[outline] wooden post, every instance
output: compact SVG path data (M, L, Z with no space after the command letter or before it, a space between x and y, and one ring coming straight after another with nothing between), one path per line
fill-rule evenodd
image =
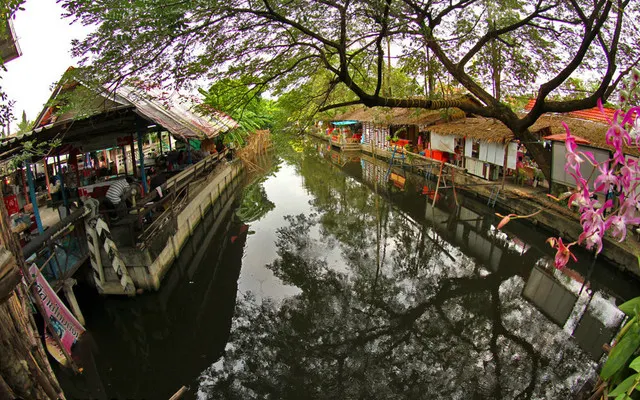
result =
M47 196L49 200L51 200L50 185L50 181L48 169L48 165L47 161L48 157L44 157L44 168L45 178L47 190Z
M128 175L127 159L126 154L126 147L124 146L123 145L121 149L122 151L123 159L123 163L125 171L125 176Z
M174 395L173 394L169 400L179 400L189 389L188 387L184 386L182 386Z
M442 175L444 165L444 161L441 161L440 169L437 182L436 188L434 194L434 198L432 203L432 207L434 207L436 202L437 197L440 183Z
M138 177L138 173L136 165L135 149L134 144L133 134L131 134L131 142L130 146L131 154L132 167L133 171L133 175L134 177Z
M142 183L143 189L145 194L149 192L146 177L144 162L143 139L143 129L140 125L137 132L138 144L139 154L140 172L140 176Z
M73 291L73 287L76 283L76 279L68 279L64 281L63 288L64 293L68 301L72 311L74 315L80 323L80 324L85 325L85 320L82 313L74 293Z
M26 172L26 168L24 168L20 170L22 178L23 184L23 190L25 202L25 204L30 204L30 198L28 194L29 193L27 181ZM25 164L26 166L26 161Z
M502 191L504 191L505 186L505 182L507 170L508 154L509 142L507 141L505 145L505 149L504 153L505 153L504 157L503 166L503 172L502 187Z
M61 167L60 155L58 154L56 158L57 160L58 178L60 182L60 188L63 200L63 203L67 211L69 207L68 200L64 183L63 175Z
M35 189L34 181L33 177L30 163L26 162L25 165L26 174L28 182L29 190L29 194L31 199L32 205L37 227L39 234L43 234L44 231L39 211Z
M160 149L160 155L164 154L163 153L163 145L162 132L160 128L158 128L157 134L158 134Z

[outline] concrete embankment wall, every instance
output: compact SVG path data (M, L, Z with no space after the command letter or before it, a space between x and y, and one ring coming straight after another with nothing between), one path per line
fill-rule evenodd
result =
M173 262L178 256L182 248L191 236L195 227L202 221L203 217L225 190L242 172L242 164L237 162L227 166L198 193L180 213L177 217L177 229L175 234L170 237L165 246L148 268L148 278L141 282L135 282L136 286L148 290L158 290L161 282Z

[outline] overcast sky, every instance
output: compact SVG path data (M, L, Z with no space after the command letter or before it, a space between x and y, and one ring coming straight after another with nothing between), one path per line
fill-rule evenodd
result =
M70 54L70 43L72 38L83 38L87 33L89 29L78 24L70 25L70 19L61 19L62 7L53 0L28 0L24 5L25 10L18 13L14 21L14 25L19 44L22 50L22 56L6 64L7 72L2 73L2 80L1 84L11 99L16 101L14 112L16 118L21 119L22 110L26 111L28 120L34 120L51 94L51 85L57 81L68 67L75 64ZM15 129L15 121L11 128Z

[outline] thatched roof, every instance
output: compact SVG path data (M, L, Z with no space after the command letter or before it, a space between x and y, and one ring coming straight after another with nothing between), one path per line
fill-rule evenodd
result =
M435 125L429 128L433 132L443 135L449 135L464 136L490 142L504 142L513 139L513 133L501 122L490 118L474 117L456 121ZM562 122L566 123L573 135L582 137L590 141L592 146L603 148L610 148L606 145L605 134L608 128L606 124L595 122L558 115L544 115L539 118L537 122L530 127L530 131L535 133L545 130L544 135L559 134L563 134L566 132Z
M386 125L431 125L443 120L457 119L465 117L464 112L457 108L451 108L439 110L429 110L413 108L398 108L376 107L368 108L363 106L358 107L332 118L331 121L354 120L360 122L367 122Z
M428 129L432 132L446 136L452 135L477 139L488 142L498 142L502 143L509 141L513 138L513 134L504 124L497 120L488 118L478 117L472 117L451 122L434 125Z

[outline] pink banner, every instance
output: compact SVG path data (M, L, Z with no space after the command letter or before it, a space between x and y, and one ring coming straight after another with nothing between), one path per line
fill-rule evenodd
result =
M33 264L29 270L31 276L35 279L34 286L36 292L42 301L45 310L46 316L42 316L47 319L49 328L55 332L59 336L64 347L70 353L73 346L77 340L85 330L60 299L40 272L37 265Z

